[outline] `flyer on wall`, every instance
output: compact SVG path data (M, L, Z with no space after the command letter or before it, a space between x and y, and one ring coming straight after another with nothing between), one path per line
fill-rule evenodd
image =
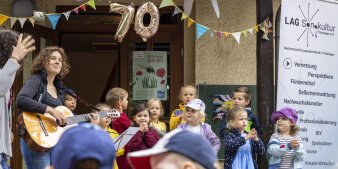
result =
M133 100L147 100L153 98L157 98L160 100L167 100L167 59L167 51L133 51L133 84L132 82L133 89Z
M338 4L315 0L282 0L280 27L280 41L279 50L277 96L277 110L287 106L293 108L297 111L298 117L297 124L300 128L299 134L302 138L302 142L306 151L302 165L304 169L333 168L338 168L338 157L336 154L338 151L338 129L337 125L338 117L338 102L335 96L338 91L338 36L337 32L338 20Z

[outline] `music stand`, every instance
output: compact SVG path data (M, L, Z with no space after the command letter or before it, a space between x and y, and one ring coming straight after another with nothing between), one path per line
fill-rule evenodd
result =
M117 137L114 140L114 142L116 150L120 150L119 149L124 147L130 140L139 130L139 127L129 127L126 131L122 133Z

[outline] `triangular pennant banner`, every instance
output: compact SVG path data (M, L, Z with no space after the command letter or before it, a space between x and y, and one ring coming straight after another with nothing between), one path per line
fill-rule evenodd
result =
M190 27L193 22L194 24L194 21L192 19L188 18L188 27Z
M220 14L219 13L219 9L218 5L217 0L211 0L214 10L216 14L216 15L218 19Z
M170 0L162 0L162 1L159 8L161 8L169 6L173 6L174 5L172 1Z
M79 8L77 8L73 10L77 15L78 13Z
M248 32L247 31L243 31L242 34L245 35L246 38Z
M29 17L31 18L28 18L34 28L35 20L32 18L34 17Z
M82 5L80 8L84 11L86 12L86 5Z
M67 21L68 21L71 11L66 12L62 13L65 17Z
M262 26L259 26L259 29L264 32L266 31L266 28Z
M191 16L190 15L193 5L194 0L184 0L184 7L183 5L184 12L187 16Z
M61 15L62 14L55 14L53 15L46 15L52 25L54 30L55 30L55 28L59 19Z
M241 32L236 32L238 33L232 33L232 34L238 43L239 45L240 41Z
M222 32L218 32L218 37L221 38L222 36Z
M214 31L210 31L211 35L212 38L214 35Z
M196 24L197 34L197 39L201 38L199 37L202 36L206 31L210 30L209 29L205 27L200 25L201 24Z
M172 16L179 14L181 11L177 8L175 6L175 10Z
M10 18L11 23L11 27L12 29L14 25L17 20L17 18Z
M225 33L225 38L228 38L230 34L229 33Z
M3 15L0 14L0 25L1 25L9 18L7 16Z
M253 28L257 33L258 31L258 26L256 26Z
M95 3L95 1L93 0L91 0L86 3L86 4L90 6L95 10L96 10Z
M253 34L253 28L251 28L247 30L249 31L247 32L250 32L250 34Z
M183 20L187 18L187 14L186 16L185 13L182 13L181 21L182 20Z
M21 27L22 29L24 25L27 19L28 18L21 18L17 19L19 20Z

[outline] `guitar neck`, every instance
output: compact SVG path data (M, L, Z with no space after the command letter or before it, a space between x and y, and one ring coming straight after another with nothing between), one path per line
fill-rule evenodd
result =
M90 121L90 118L87 116L90 114L85 114L81 115L78 115L69 117L68 116L66 121L67 125L76 124L81 122L85 122ZM100 118L105 117L109 116L107 115L109 114L105 111L100 111L102 112L98 112Z

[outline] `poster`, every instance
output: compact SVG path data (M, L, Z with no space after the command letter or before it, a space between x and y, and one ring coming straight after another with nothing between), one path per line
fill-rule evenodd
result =
M277 108L278 110L284 107L289 107L293 108L297 111L298 117L297 125L300 127L299 135L301 136L306 152L304 160L302 164L304 169L315 169L322 168L329 169L338 168L338 156L336 155L338 151L338 129L337 125L338 117L338 102L335 96L338 91L338 36L337 32L338 20L338 4L315 0L282 0L280 27L280 38L278 72L277 101Z
M167 51L133 51L133 84L132 82L133 89L133 100L147 100L151 98L157 98L161 100L167 100L167 70Z

